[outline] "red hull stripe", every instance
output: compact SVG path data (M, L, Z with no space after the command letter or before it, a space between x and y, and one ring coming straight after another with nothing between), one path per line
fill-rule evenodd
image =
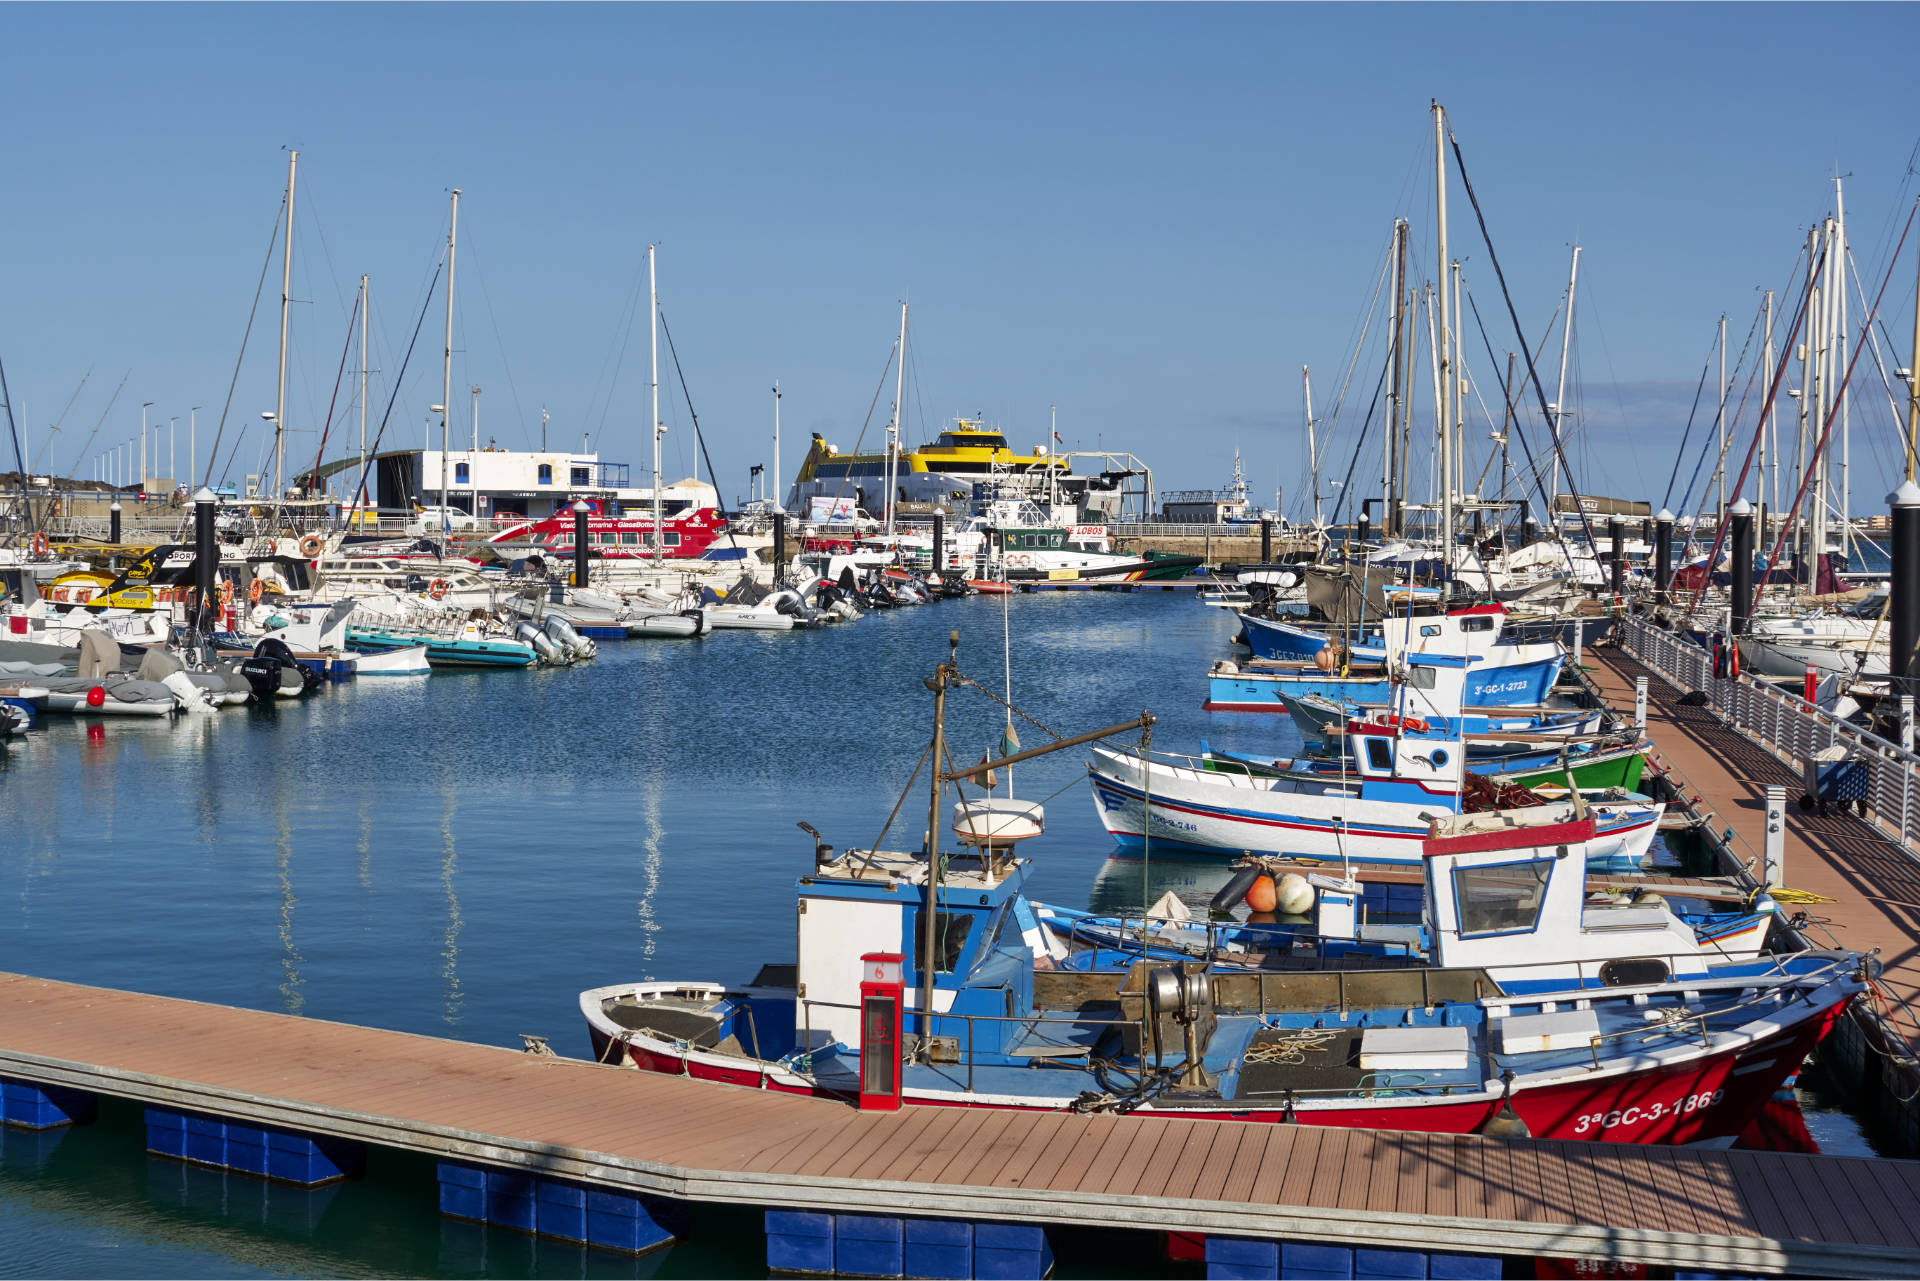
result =
M1428 837L1423 840L1422 853L1426 857L1560 844L1581 844L1591 840L1595 830L1595 820L1589 818L1556 824L1507 828L1448 837Z

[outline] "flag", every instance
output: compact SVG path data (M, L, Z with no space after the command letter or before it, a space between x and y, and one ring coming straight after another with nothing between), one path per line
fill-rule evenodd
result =
M1008 723L1004 731L1001 743L1001 749L1003 757L1012 755L1020 751L1020 742L1012 724Z

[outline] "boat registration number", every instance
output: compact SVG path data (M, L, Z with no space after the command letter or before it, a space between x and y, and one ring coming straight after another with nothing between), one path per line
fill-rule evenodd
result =
M1575 1134L1584 1134L1596 1128L1603 1130L1630 1127L1666 1118L1688 1115L1718 1104L1724 1099L1724 1088L1685 1096L1673 1102L1657 1102L1645 1107L1637 1105L1623 1109L1586 1114L1579 1117L1573 1128Z

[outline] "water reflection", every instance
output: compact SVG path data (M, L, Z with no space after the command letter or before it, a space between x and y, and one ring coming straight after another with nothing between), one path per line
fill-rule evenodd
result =
M449 1025L457 1025L461 1020L464 1001L458 968L459 938L463 924L460 903L455 886L457 856L453 824L455 801L453 788L443 782L441 825L442 850L440 877L447 908L441 973L445 986L442 1020Z
M305 1004L300 968L305 961L295 943L293 925L294 907L298 900L293 891L291 865L293 835L289 824L285 797L282 793L275 802L275 866L279 892L279 913L278 936L281 948L282 981L279 988L285 1013L300 1014Z
M650 774L642 786L641 813L644 831L641 866L642 885L636 913L640 930L640 972L643 981L651 981L656 978L652 966L660 927L655 917L655 899L659 889L664 829L661 817L661 798L658 775Z

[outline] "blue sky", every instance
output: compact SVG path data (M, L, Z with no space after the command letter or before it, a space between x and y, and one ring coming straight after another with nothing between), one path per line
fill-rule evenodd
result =
M1870 295L1915 191L1907 170L1920 130L1902 60L1918 21L1908 6L467 6L463 5L0 7L5 46L0 351L35 452L89 365L94 371L47 454L69 471L122 373L132 372L95 445L135 436L143 400L163 419L199 405L203 456L225 397L285 175L284 146L301 148L288 454L313 456L361 272L373 276L377 419L445 237L446 189L462 187L455 386L482 385L482 436L525 447L548 407L553 442L588 434L604 458L645 460L645 320L622 342L648 240L659 242L662 302L727 496L770 454L772 380L781 379L787 475L814 429L850 449L874 396L904 296L914 304L907 435L917 441L956 413L984 412L1024 444L1044 440L1050 403L1069 444L1133 450L1165 489L1224 482L1237 444L1258 490L1303 488L1300 367L1314 368L1317 412L1329 417L1397 215L1410 218L1423 275L1432 265L1431 97L1448 106L1526 330L1537 336L1560 303L1570 245L1584 246L1574 385L1587 428L1576 457L1586 489L1659 499L1722 310L1738 350L1766 285L1784 289L1807 227L1832 208L1831 174L1845 173L1852 241ZM273 394L277 261L233 399L226 445L248 425L234 475L253 469ZM439 389L440 311L434 305L392 419L387 443L416 444ZM1500 359L1515 341L1457 180L1451 238ZM1894 443L1884 396L1854 419L1858 506L1877 501ZM1379 368L1370 350L1355 375L1328 451L1342 470ZM687 413L670 370L663 376L669 474L692 469ZM1889 333L1906 344L1913 316L1912 246L1885 303ZM1779 74L1790 51L1828 48L1838 85ZM1469 374L1491 374L1469 320Z

